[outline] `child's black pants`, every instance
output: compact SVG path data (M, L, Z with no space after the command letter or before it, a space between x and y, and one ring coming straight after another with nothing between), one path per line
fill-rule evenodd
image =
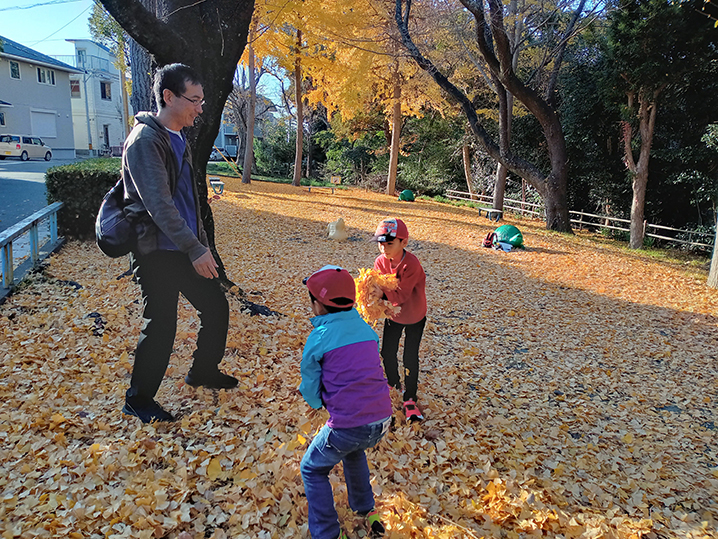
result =
M405 329L403 361L405 371L404 382L405 389L403 397L404 401L411 399L417 400L419 364L419 348L426 322L426 316L420 322L407 325L395 322L389 319L385 320L381 351L385 372L389 386L401 388L401 380L398 369L398 361L397 354L402 333Z

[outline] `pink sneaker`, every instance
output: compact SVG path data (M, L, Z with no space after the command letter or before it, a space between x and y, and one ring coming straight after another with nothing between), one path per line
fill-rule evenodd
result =
M420 421L424 419L424 418L414 400L410 399L403 403L404 412L406 417L407 421Z

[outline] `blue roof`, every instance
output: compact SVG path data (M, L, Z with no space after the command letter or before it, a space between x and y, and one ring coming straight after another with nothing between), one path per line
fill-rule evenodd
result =
M57 68L72 72L80 72L79 70L69 65L44 54L38 52L2 36L0 36L0 41L2 41L2 51L0 51L0 55L10 55L22 58L30 62L39 62L57 67Z

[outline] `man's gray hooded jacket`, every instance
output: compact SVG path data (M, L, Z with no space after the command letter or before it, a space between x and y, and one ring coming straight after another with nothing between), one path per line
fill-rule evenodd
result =
M173 202L173 196L180 172L175 154L172 148L169 133L153 113L141 112L136 115L136 124L125 142L122 160L122 174L125 190L125 200L129 203L125 210L138 215L138 219L136 227L138 235L136 254L145 255L158 249L158 228L182 251L186 253L193 262L208 251L208 241L200 216L199 198L195 181L189 143L187 144L183 158L189 165L192 176L192 185L196 211L198 238L188 226Z

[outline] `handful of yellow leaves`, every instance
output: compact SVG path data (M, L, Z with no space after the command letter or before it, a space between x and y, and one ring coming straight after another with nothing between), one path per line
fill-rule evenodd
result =
M382 274L372 268L359 268L359 276L355 278L356 292L356 307L363 319L373 327L374 327L380 319L390 318L399 313L400 307L392 305L389 301L382 299L384 294L382 289L389 290L395 290L399 284L396 275L392 274Z

